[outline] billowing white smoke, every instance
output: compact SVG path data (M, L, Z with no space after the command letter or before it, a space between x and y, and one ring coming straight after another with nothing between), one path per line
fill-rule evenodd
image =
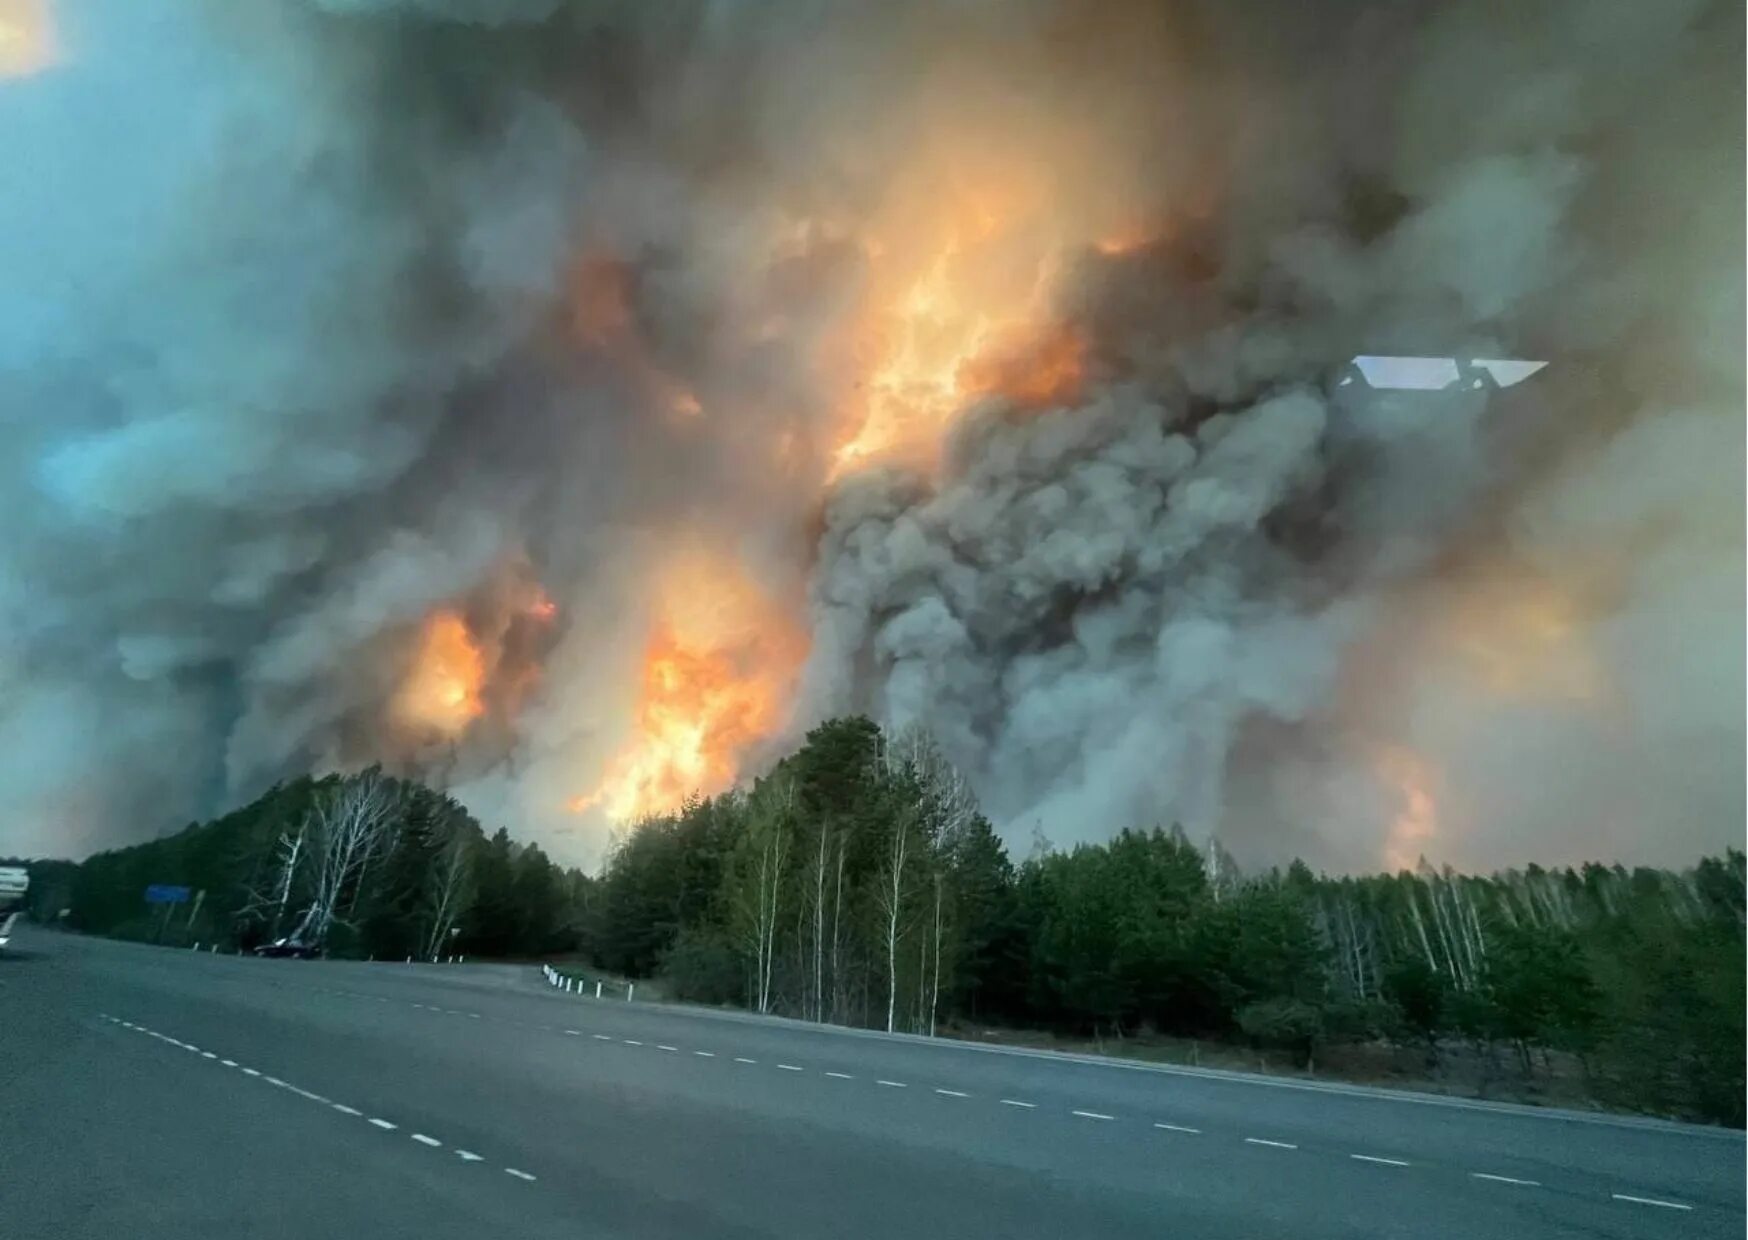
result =
M624 732L652 552L676 528L718 529L783 592L810 573L814 646L795 725L844 709L925 721L968 769L1013 840L1096 838L1129 824L1178 820L1258 858L1375 865L1395 803L1373 761L1379 744L1410 746L1438 773L1446 833L1428 851L1470 865L1594 854L1669 861L1737 837L1742 810L1740 133L1733 128L1741 15L1729 5L1572 2L1501 25L1490 6L1102 5L989 0L873 6L493 0L183 0L170 4L53 5L57 64L0 83L0 485L12 501L0 537L0 852L73 853L154 833L307 767L387 758L453 782L480 812L589 857L605 824L563 813ZM1172 222L1167 239L1108 255L1067 234L1055 304L1088 341L1084 408L1019 412L992 397L961 419L938 474L862 473L821 496L852 376L835 341L872 278L859 229L930 200L943 117L998 154L1039 150L1063 221L1114 202ZM557 601L561 623L519 712L433 753L382 726L417 624L434 606L465 606L482 633L506 633L503 600L531 573ZM1549 357L1548 372L1491 404L1464 394L1357 401L1331 380L1356 351ZM592 348L575 327L599 258L627 276L630 334ZM1533 589L1559 596L1557 634L1442 622ZM653 407L647 370L683 379L707 414L682 427ZM1577 659L1582 692L1493 666L1527 642L1529 663Z

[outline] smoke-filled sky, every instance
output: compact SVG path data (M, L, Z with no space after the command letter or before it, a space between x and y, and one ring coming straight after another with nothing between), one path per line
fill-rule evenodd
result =
M598 859L611 823L751 775L817 720L851 710L932 730L1018 851L1172 821L1258 865L1298 855L1327 868L1607 859L1678 863L1741 838L1744 809L1742 9L1687 2L1260 4L960 0L871 4L505 0L0 0L0 485L9 504L0 532L0 853L75 855L152 836L300 772L381 762L449 787L479 814L580 863ZM1374 391L1355 355L1457 358L1447 391ZM1500 391L1474 359L1546 360L1545 369Z

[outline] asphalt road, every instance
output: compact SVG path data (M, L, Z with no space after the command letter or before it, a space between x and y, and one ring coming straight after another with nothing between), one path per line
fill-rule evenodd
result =
M478 1237L1052 1237L1318 1238L1325 1237L1740 1237L1744 1227L1744 1142L1736 1133L1017 1052L555 993L533 968L259 961L28 932L0 960L0 1233L21 1238Z

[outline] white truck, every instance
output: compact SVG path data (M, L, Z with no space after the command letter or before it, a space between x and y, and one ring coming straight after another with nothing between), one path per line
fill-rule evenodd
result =
M29 873L24 867L12 866L0 866L0 949L5 948L11 937L14 925L19 916L29 884Z

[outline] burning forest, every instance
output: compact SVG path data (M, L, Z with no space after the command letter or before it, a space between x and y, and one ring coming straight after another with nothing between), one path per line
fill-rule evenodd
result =
M997 2L846 6L478 0L325 0L101 6L0 0L0 123L13 156L0 176L0 360L12 519L0 536L0 781L14 794L5 852L75 854L144 837L304 772L383 770L430 783L570 862L599 859L612 830L757 777L821 720L851 714L932 737L1009 844L1096 842L1157 823L1259 865L1298 855L1332 870L1685 858L1739 838L1743 807L1742 307L1739 5L1571 2L1503 18L1493 6Z

